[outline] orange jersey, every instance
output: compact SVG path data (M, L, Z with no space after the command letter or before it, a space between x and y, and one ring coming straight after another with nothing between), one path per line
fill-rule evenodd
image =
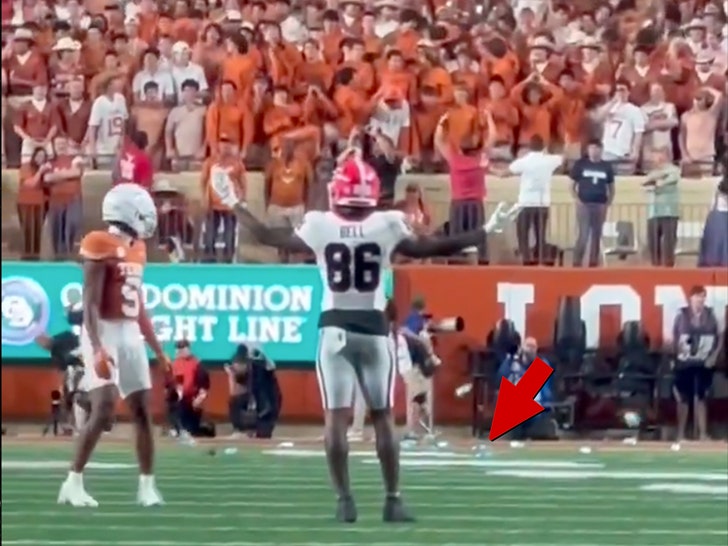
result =
M100 318L110 320L138 320L142 301L142 278L143 268L146 261L146 244L140 240L135 240L130 243L107 231L92 231L85 236L81 242L80 249L80 254L84 259L105 262L104 284L99 305Z

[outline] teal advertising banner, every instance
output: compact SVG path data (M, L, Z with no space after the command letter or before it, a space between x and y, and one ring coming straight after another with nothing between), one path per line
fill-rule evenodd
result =
M185 338L191 342L194 353L202 360L227 360L238 343L246 343L261 349L274 361L314 362L317 340L317 321L320 311L322 288L320 273L316 266L194 264L150 264L145 268L144 279L145 301L157 332L170 354L175 340ZM66 307L81 300L82 267L74 263L40 263L2 262L2 354L4 359L45 358L49 355L34 343L35 336L47 332L53 335L69 328L66 318ZM392 275L390 270L386 277L387 295L392 293Z

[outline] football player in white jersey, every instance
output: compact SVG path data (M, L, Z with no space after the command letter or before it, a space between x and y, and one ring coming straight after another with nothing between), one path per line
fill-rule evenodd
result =
M225 176L213 181L212 186L223 202L238 212L240 219L261 243L297 252L314 251L324 285L319 327L319 338L316 368L325 414L325 448L331 477L338 500L336 518L342 522L354 522L358 518L349 480L347 429L354 385L359 383L370 411L386 494L383 511L384 522L409 522L414 520L399 496L399 449L391 410L396 367L388 342L389 327L385 311L387 301L382 280L386 269L391 266L390 257L395 251L410 257L421 258L449 254L481 243L486 232L499 231L518 211L517 205L509 210L502 203L483 229L448 237L415 237L401 211L376 211L380 183L375 171L355 154L339 166L329 187L331 210L307 212L301 225L295 229L269 228L248 211Z

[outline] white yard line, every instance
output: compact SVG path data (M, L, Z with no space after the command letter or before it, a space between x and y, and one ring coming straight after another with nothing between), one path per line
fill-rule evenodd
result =
M641 523L645 521L644 517L620 516L587 516L575 514L564 516L509 516L480 514L466 515L444 515L429 514L422 523L439 522L470 522L475 523L492 522L522 524L568 524L579 523L612 524ZM318 514L306 513L290 513L282 515L271 512L243 512L232 515L228 513L205 514L207 513L166 512L157 509L152 516L154 520L230 520L232 516L236 522L253 520L262 521L274 519L288 522L303 521L326 517L325 513ZM704 529L708 524L726 524L725 517L670 517L668 523L680 525L699 524L704 528L694 530L696 534L717 535L728 535L728 529ZM3 510L3 530L9 527L8 519L13 517L32 518L44 518L59 517L67 520L71 511L14 511ZM101 512L91 509L77 512L92 515L94 520L137 519L141 517L141 512ZM219 528L226 531L243 528L247 531L301 532L302 527L298 525L288 526L269 526L253 527L246 525ZM471 534L478 531L474 529L452 528L453 529L427 528L419 525L410 529L417 532L431 532L449 534ZM55 523L47 525L33 523L32 529L74 529L80 526L76 524ZM129 530L129 526L117 526L101 524L105 530ZM653 529L654 534L680 533L680 530ZM347 532L371 532L370 528L347 528ZM341 528L323 527L320 532L341 532ZM161 526L160 531L180 530L179 526ZM614 532L619 535L621 531L604 531L591 528L590 533ZM144 530L156 529L154 525L144 524ZM502 533L501 529L489 529L488 533ZM14 524L18 528L29 528L24 524ZM531 532L523 529L511 529L516 532ZM204 532L210 531L215 528L204 526ZM573 532L569 527L562 532L566 534ZM313 532L312 528L305 527L306 532ZM548 531L560 534L560 531Z
M587 511L624 510L626 505L633 512L635 503L644 504L646 499L662 503L662 498L655 495L633 495L607 496L608 502L593 498L575 495L546 495L539 494L535 497L539 502L530 501L522 495L498 496L495 500L475 499L471 502L451 503L429 503L411 502L411 506L416 509L434 509L440 512L444 512L474 509L488 509L493 508L553 511L563 511L564 507L568 506L569 511ZM298 509L302 506L302 502L240 501L218 501L221 497L215 494L205 495L197 494L194 501L185 500L167 499L169 507L198 507L201 502L215 501L215 507ZM97 498L103 507L130 507L136 505L135 500L136 491L124 492L102 492ZM48 496L30 495L26 495L10 496L4 495L2 506L13 508L19 506L48 506L52 501ZM709 509L710 505L723 507L712 498L703 496L681 495L674 500L689 502L691 506L697 502L702 510ZM305 500L305 507L330 508L333 504L333 500ZM661 504L660 511L683 511L687 508L683 503ZM356 502L359 507L381 507L382 501ZM111 498L124 500L106 500ZM648 506L644 510L654 509Z
M499 509L537 510L548 512L562 512L566 506L570 512L602 512L606 510L624 510L626 504L633 512L635 503L642 504L649 501L662 502L662 498L654 495L616 495L607 497L608 502L584 496L572 495L538 495L537 502L530 501L522 495L499 496L494 499L475 499L471 502L423 503L417 502L411 503L412 509L435 510L444 513L455 511L477 509ZM167 498L167 505L171 508L199 507L201 502L215 502L215 507L226 508L268 508L297 510L303 507L327 509L333 505L333 501L315 499L296 502L246 501L219 501L220 495L195 495L195 501ZM661 504L660 512L683 512L686 508L677 502L682 500L699 505L701 510L722 509L726 507L711 497L703 495L679 495L672 504ZM103 507L121 508L135 506L136 491L124 492L113 491L102 493L96 498ZM47 506L53 502L48 496L35 496L20 495L2 499L3 508L11 508L31 506ZM356 503L361 508L378 508L382 506L382 501L365 501ZM651 504L647 506L641 505L640 510L649 511L654 509Z
M2 545L21 546L99 546L98 541L58 540L3 540ZM104 546L201 546L201 542L173 541L112 541L104 540ZM204 546L284 546L279 542L271 542L213 541L205 541ZM296 542L286 541L285 546L363 546L360 542ZM566 546L563 542L548 543L536 542L523 543L497 542L489 540L488 546ZM422 546L422 542L367 542L367 546ZM447 542L440 546L483 546L479 543L464 542ZM586 543L580 542L578 546L621 546L615 543ZM670 546L695 546L695 544L670 544ZM628 546L641 546L631 541Z
M697 529L693 530L679 529L649 529L629 530L581 529L574 528L561 530L549 530L548 534L562 537L583 536L598 538L603 538L607 536L660 536L671 537L682 536L699 537L728 536L728 530L715 530ZM432 536L433 535L463 535L467 536L480 533L478 530L453 528L448 530L440 527L428 527L419 524L401 529L402 533ZM254 527L245 525L237 528L227 527L228 532L241 531L248 533L301 535L302 531L301 526L289 527L278 527L272 526ZM545 531L540 529L487 529L489 544L493 536L534 535L542 536ZM329 534L340 535L343 529L339 526L315 527L306 526L305 533ZM376 531L371 528L348 526L345 531L346 534L357 535L366 535ZM87 532L90 528L88 524L67 526L66 529L71 529ZM144 532L155 530L155 526L143 525ZM47 525L47 530L59 529L64 526ZM112 526L103 526L94 529L99 530L113 530ZM116 526L115 530L129 530L129 526ZM177 531L184 530L184 528L168 526ZM33 525L32 529L39 529L39 526ZM1 544L5 545L10 543L4 540ZM209 542L205 540L204 545L209 546ZM28 526L23 526L24 530L28 530ZM104 545L110 544L104 540ZM290 544L286 538L285 543ZM5 523L2 529L6 529ZM147 542L139 544L150 544Z

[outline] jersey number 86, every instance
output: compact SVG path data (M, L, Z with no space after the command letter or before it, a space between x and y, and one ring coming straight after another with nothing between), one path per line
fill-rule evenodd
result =
M324 254L327 276L327 283L332 292L346 292L353 289L359 292L374 292L380 284L382 250L377 243L364 243L352 248L342 243L331 243L325 247Z

